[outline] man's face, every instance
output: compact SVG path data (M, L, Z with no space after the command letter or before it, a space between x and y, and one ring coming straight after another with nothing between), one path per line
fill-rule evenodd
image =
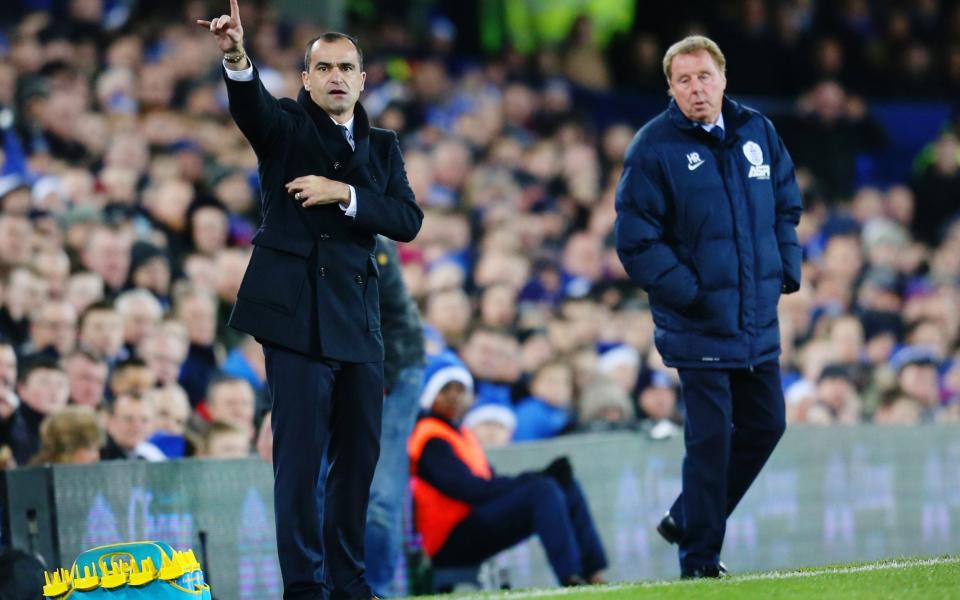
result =
M339 39L333 42L316 41L312 49L309 70L302 73L302 81L305 88L315 103L331 116L348 119L352 116L354 107L364 87L366 73L360 70L359 57L356 49L350 41L345 39Z
M157 376L158 383L164 385L176 382L182 365L186 357L187 349L186 345L177 338L162 333L148 338L139 347L138 353Z
M101 404L105 389L108 371L107 363L94 363L84 356L77 355L68 362L66 368L69 385L70 398L73 403L96 409Z
M25 217L9 215L5 215L0 220L0 262L13 265L26 263L30 256L31 249L30 244L31 227L30 223Z
M177 382L181 367L186 357L188 347L177 338L163 334L159 334L146 339L137 352L157 376L158 382L163 385Z
M213 420L226 422L248 431L252 434L255 398L252 388L246 382L230 382L218 385L212 389L208 404L209 411Z
M155 425L156 429L173 435L183 435L190 415L190 406L186 397L180 390L173 388L165 388L156 392L153 397L157 405L157 409Z
M459 421L473 404L473 397L468 392L464 384L458 381L454 381L445 385L436 396L434 403L434 409L453 421Z
M76 340L77 316L74 307L66 302L50 302L40 312L36 321L32 322L31 337L37 348L41 349L50 346L54 346L61 356L68 354L74 349Z
M122 448L126 450L131 450L151 436L154 431L154 409L149 402L134 399L128 396L121 396L116 399L113 413L107 418L107 430L112 439Z
M216 332L216 308L213 302L205 298L195 296L184 301L178 316L186 326L189 338L192 343L202 346L208 346L214 343Z
M66 375L60 370L40 368L30 373L26 379L20 386L18 390L21 400L38 413L44 415L54 415L67 405L69 389Z
M720 113L726 84L725 76L720 71L710 54L705 49L694 52L675 56L672 61L669 90L683 114L690 120L705 123L715 123Z
M153 331L162 317L162 313L156 311L156 305L145 300L138 300L129 303L126 312L123 316L123 336L126 343L133 345L138 343Z
M111 310L97 310L87 315L83 323L81 333L81 345L89 351L108 357L114 356L118 353L123 342L123 325L120 315Z
M89 269L99 274L111 288L119 288L126 280L129 271L131 241L128 237L120 233L105 231L100 231L95 233L84 255L85 263Z

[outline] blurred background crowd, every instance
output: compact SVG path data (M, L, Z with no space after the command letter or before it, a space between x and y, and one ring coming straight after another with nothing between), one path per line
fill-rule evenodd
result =
M690 31L714 37L728 57L728 93L770 114L795 160L806 207L799 231L805 255L801 292L780 299L782 363L790 424L907 424L960 421L960 114L949 105L960 95L960 3L946 0L820 2L813 0L692 2L679 21L665 2L383 2L346 1L344 29L358 36L365 53L366 91L361 100L375 124L399 131L411 184L426 215L417 241L399 246L404 281L421 310L428 353L455 350L475 377L478 411L467 418L487 446L494 446L578 432L633 429L658 438L677 434L683 418L676 373L665 368L653 345L653 327L644 294L629 283L613 249L614 198L624 152L638 126L667 105L661 62L666 46ZM0 435L0 462L5 465L189 456L244 456L269 444L263 358L258 343L225 327L258 227L256 157L228 115L218 50L193 20L226 13L227 1L5 0L0 17ZM297 97L304 46L323 27L264 2L241 2L249 53L273 95Z

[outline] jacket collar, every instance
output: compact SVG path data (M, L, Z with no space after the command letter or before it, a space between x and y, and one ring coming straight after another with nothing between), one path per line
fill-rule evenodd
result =
M724 96L721 109L724 121L725 140L734 139L737 135L737 130L748 120L749 115L742 105L726 96ZM709 138L713 139L699 124L687 118L681 111L675 100L671 98L668 110L669 118L674 125L680 129L695 134L699 133Z
M369 157L369 148L370 126L368 117L363 106L359 102L355 105L354 114L353 135L356 148L352 150L333 119L314 102L305 89L301 88L297 101L306 111L310 115L326 145L334 155L342 159L346 166L345 173L368 163Z

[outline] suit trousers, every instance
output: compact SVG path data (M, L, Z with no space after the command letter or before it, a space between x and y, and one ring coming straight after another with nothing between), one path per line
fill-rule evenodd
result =
M682 491L669 512L684 533L679 548L681 573L687 575L700 568L718 565L725 532L726 521L759 473L785 430L785 409L778 361L772 360L749 369L679 369L685 412L685 439L686 451L682 471Z
M470 514L453 529L444 544L432 559L434 566L475 566L532 535L538 535L557 579L562 583L574 576L587 577L607 567L607 559L586 500L576 480L564 486L551 478L536 473L518 476L513 487L496 498L472 507Z
M356 363L317 359L265 343L264 348L268 385L272 398L274 493L278 557L284 584L284 599L369 598L372 594L364 575L364 529L370 487L378 457L383 403L383 381L382 362Z

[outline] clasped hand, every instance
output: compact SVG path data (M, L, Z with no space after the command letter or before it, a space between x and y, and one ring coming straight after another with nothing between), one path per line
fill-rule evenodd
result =
M289 182L285 186L288 192L293 195L295 199L299 201L304 208L319 205L331 204L339 202L346 207L350 201L350 190L347 184L320 176L308 175L299 177Z

